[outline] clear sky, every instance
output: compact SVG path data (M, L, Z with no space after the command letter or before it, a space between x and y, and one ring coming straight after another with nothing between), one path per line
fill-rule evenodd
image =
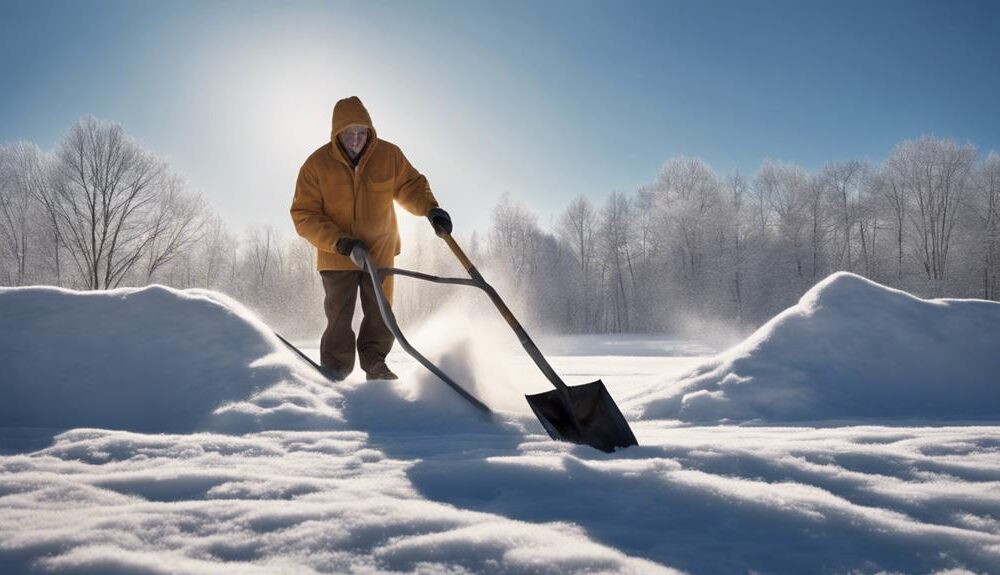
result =
M395 142L429 178L442 205L452 211L458 230L486 226L490 209L504 192L536 209L544 225L580 192L600 202L613 190L629 191L653 179L665 159L680 155L700 156L722 174L737 169L750 176L765 157L794 162L814 171L827 161L855 158L882 161L899 141L929 133L1000 151L1000 2L871 0L827 1L470 1L339 2L0 0L0 142L30 140L49 150L76 120L87 114L119 122L148 148L162 155L239 231L251 223L269 223L293 234L287 211L298 167L310 152L328 140L331 109L336 99L356 94L367 104L381 137Z

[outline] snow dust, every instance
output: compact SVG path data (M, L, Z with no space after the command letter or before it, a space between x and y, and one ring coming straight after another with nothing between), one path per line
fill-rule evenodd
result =
M524 394L551 389L550 385L538 371L527 374L516 368L517 362L512 359L525 353L510 328L488 300L484 302L459 296L455 301L443 303L438 312L429 317L407 337L418 350L465 389L495 410L526 414L531 411L524 400ZM404 379L417 383L413 387L413 398L440 401L442 395L455 395L431 373L415 362Z

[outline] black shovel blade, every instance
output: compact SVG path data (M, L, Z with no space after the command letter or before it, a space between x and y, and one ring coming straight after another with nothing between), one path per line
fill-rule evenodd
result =
M551 438L579 444L586 444L606 452L613 452L616 448L637 445L637 441L630 427L601 380L590 383L568 387L569 405L561 393L557 390L526 396L527 401Z

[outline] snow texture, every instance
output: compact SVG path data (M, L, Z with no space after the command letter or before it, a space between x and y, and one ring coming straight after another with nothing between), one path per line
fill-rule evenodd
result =
M994 421L1000 418L1000 303L986 301L945 299L924 300L846 272L838 272L817 284L794 306L782 312L741 343L694 369L676 384L649 396L640 408L643 419L671 418L697 422L762 420L772 422L847 419L982 419Z
M411 341L504 411L485 419L399 352L389 357L401 380L366 382L356 375L333 386L287 349L247 309L217 293L156 287L95 294L45 288L0 289L0 568L0 573L672 573L805 573L810 572L990 573L1000 562L1000 427L921 419L997 415L950 396L976 392L976 402L996 406L997 394L981 383L1000 374L987 348L997 349L995 303L919 300L849 276L834 276L742 344L716 358L693 357L690 343L634 337L607 340L562 338L551 362L571 385L601 378L628 414L641 445L612 454L549 440L524 406L514 406L526 379L533 366L520 353L487 360L479 342L490 337L489 318L466 317L453 326L444 315L414 333ZM872 382L919 391L925 401L861 413L790 401L788 416L758 406L759 397L720 382L733 374L765 394L839 383L872 402L892 395ZM708 410L712 417L771 418L772 426L690 425L667 407L678 393L720 393L731 413ZM907 368L905 383L864 348L878 343L882 357L943 363L937 396L930 376ZM774 422L868 415L868 424ZM702 374L718 369L718 388L691 385ZM866 337L841 350L843 336Z

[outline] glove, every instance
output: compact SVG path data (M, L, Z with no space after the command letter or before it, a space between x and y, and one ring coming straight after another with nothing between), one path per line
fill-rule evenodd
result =
M448 213L443 209L436 207L430 209L427 216L435 232L438 236L449 235L451 234L453 227L451 219Z
M359 239L350 237L341 237L336 243L335 248L338 253L345 256L351 256L353 250L357 247L367 250L367 248L363 241Z

